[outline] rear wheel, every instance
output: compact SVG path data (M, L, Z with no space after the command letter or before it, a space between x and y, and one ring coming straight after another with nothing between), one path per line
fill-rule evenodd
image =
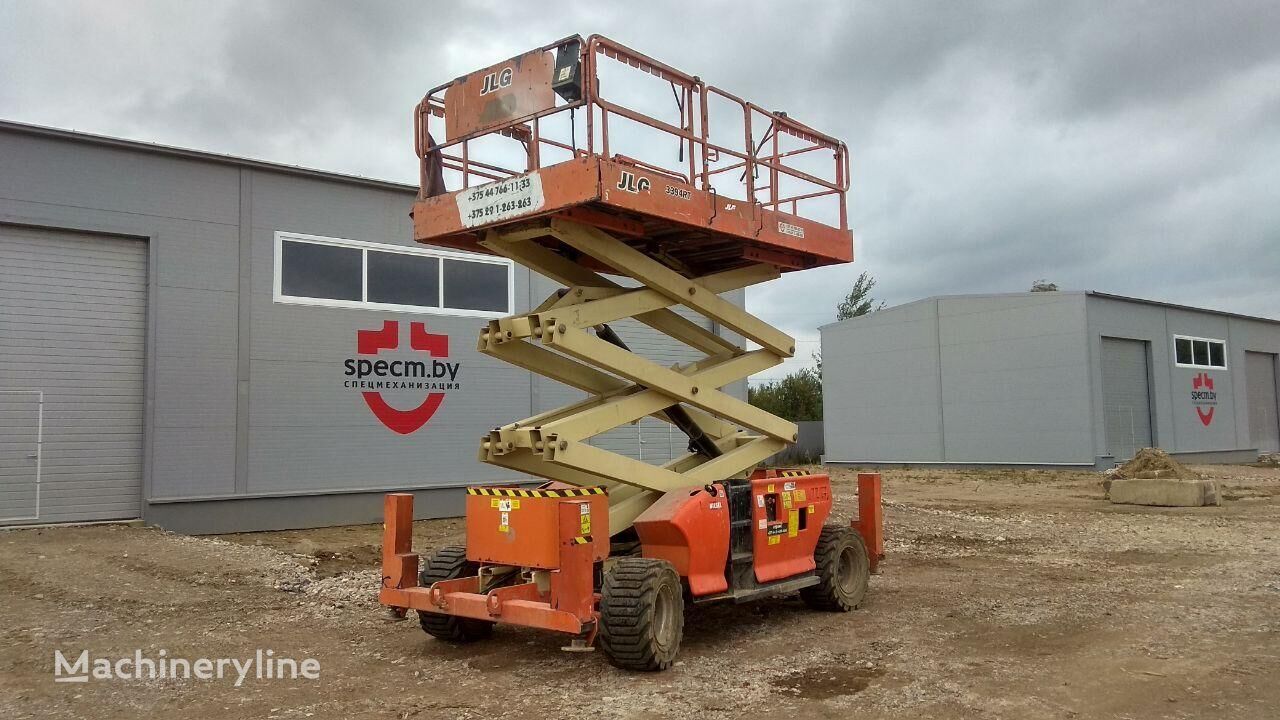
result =
M467 642L488 638L493 632L493 622L427 612L418 611L421 628L433 637L450 642ZM448 546L439 549L429 558L419 577L419 586L428 588L436 582L477 575L479 568L477 564L467 560L465 547Z
M664 560L634 557L618 558L612 570L605 576L601 592L601 623L599 639L601 647L612 663L623 669L645 671L665 670L673 664L683 635L684 608L683 591L680 578L671 564Z
M816 609L843 612L851 611L861 604L867 591L869 582L869 559L865 544L859 534L850 527L829 525L823 526L815 552L816 574L821 582L801 590L801 597L810 606Z

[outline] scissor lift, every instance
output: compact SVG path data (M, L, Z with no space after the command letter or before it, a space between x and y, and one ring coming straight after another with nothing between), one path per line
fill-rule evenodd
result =
M382 603L397 609L418 609L424 630L440 638L466 640L486 636L496 621L541 627L571 634L570 648L589 648L597 637L614 663L633 669L665 669L679 648L684 601L739 600L798 591L817 607L847 611L859 604L882 549L878 474L859 477L859 517L851 528L825 524L832 505L829 478L823 474L758 469L759 464L797 439L797 427L722 390L795 354L795 340L720 295L776 278L783 272L852 261L852 234L847 225L848 154L845 145L780 113L770 112L605 38L573 36L450 82L429 92L414 115L422 188L413 210L415 237L420 242L505 256L564 286L528 313L491 321L480 333L479 351L588 393L585 400L496 428L481 441L480 460L549 481L540 487L471 487L467 505L467 547L440 549L420 573L410 546L412 496L388 495ZM592 445L591 438L648 416L670 423L689 437L688 452L658 466ZM607 99L599 91L605 65L649 81L669 85L680 116L672 122ZM669 368L631 351L609 324L630 318L701 353L698 361ZM678 165L635 157L652 147L617 129L611 148L611 124L638 127L676 142ZM515 145L516 168L476 156L497 137ZM673 311L681 305L758 346L713 331ZM721 142L713 131L723 121L734 140ZM446 172L461 186L447 190Z

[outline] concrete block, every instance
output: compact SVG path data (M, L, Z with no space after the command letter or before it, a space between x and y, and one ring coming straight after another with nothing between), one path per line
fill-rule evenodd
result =
M1216 482L1212 480L1189 480L1173 478L1116 478L1111 481L1110 492L1110 502L1118 504L1128 504L1177 507L1196 507L1221 504Z

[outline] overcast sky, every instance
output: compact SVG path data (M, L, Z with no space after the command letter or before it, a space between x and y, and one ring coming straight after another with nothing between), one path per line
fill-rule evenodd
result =
M798 337L800 361L816 349L817 327L834 319L834 306L861 270L879 279L876 295L893 305L936 294L1023 291L1039 277L1069 289L1090 289L1280 318L1280 6L1273 2L795 2L518 3L514 2L50 2L0 1L0 118L416 183L409 112L427 88L571 33L603 33L768 108L785 111L845 140L852 153L851 220L855 230L857 263L787 277L750 293L750 308Z

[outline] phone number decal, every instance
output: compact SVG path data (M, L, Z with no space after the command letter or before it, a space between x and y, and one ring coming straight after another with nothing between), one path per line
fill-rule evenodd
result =
M516 177L471 188L458 193L456 199L462 225L469 228L492 223L529 214L540 210L545 203L540 175L536 172L528 175Z

